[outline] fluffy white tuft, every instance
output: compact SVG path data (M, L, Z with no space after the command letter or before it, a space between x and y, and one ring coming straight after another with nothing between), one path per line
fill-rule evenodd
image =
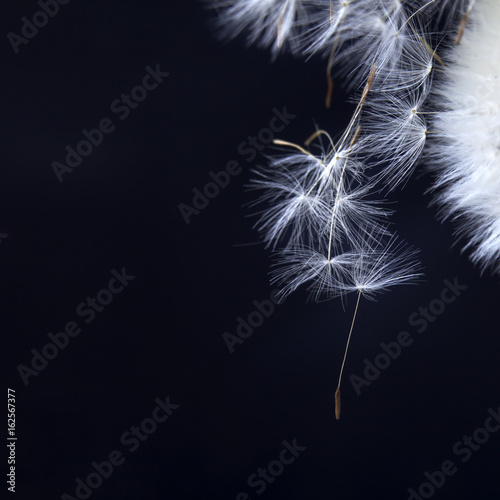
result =
M441 218L458 219L462 222L458 233L468 238L465 248L471 252L471 259L483 269L490 268L500 273L500 2L496 0L481 0L476 3L471 14L471 23L464 32L461 42L453 51L446 69L446 79L436 92L436 100L441 109L432 122L436 137L430 149L430 164L437 174L435 189L439 190L437 201L441 206Z
M275 56L283 47L296 44L295 39L308 25L307 20L308 11L304 8L305 0L216 0L211 2L212 7L220 11L219 23L222 35L226 37L234 37L245 31L249 43L271 48Z

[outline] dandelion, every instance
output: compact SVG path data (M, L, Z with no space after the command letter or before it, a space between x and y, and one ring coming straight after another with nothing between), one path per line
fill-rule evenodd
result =
M434 117L432 125L436 132L428 153L429 166L437 174L434 188L438 193L435 201L441 208L439 215L443 219L460 220L459 235L468 239L463 250L471 250L471 258L483 271L488 268L500 273L500 37L498 30L500 20L500 4L493 0L483 0L475 3L470 2L470 25L464 33L459 44L454 47L448 57L449 61L444 80L434 91L433 97L439 110Z
M472 259L483 267L489 266L500 272L500 67L500 36L497 30L500 20L500 4L494 0L215 0L224 34L234 37L245 31L249 42L270 49L274 57L283 49L307 58L317 54L326 59L327 90L325 104L330 107L333 88L332 71L344 77L347 89L356 96L357 104L349 124L336 141L323 129L316 130L302 146L280 139L273 142L287 152L268 159L268 165L258 169L250 187L261 194L251 206L259 207L255 226L275 256L271 281L281 287L281 298L304 286L314 300L333 299L355 293L357 297L335 395L335 415L340 418L340 387L348 350L362 296L370 300L392 286L416 282L420 274L415 252L391 234L388 221L391 211L373 194L392 190L407 182L423 154L436 176L435 186L443 218L462 218L461 233L470 237L466 247L472 249ZM442 47L451 47L446 58L442 58Z

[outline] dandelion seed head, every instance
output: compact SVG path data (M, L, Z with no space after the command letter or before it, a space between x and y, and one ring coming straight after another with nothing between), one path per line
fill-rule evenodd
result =
M459 220L458 236L464 239L464 249L470 252L472 261L480 266L481 270L489 268L496 272L500 272L500 157L499 153L500 131L500 37L498 30L500 19L500 4L492 0L484 0L476 3L471 14L470 23L459 44L450 53L444 80L435 89L433 97L439 108L432 124L436 137L431 143L428 152L428 166L437 174L434 188L438 193L435 202L441 206L439 214L441 218Z

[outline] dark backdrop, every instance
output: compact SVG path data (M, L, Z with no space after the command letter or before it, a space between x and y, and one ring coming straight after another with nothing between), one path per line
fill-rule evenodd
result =
M411 487L425 498L461 499L494 497L497 492L500 438L492 416L499 410L498 279L479 274L453 244L453 226L438 224L426 192L431 178L415 176L391 198L399 200L394 221L398 233L419 250L426 276L420 285L397 288L374 302L362 301L344 374L342 419L335 421L333 396L355 300L308 303L306 292L297 292L230 349L222 334L236 335L239 316L244 320L273 293L268 278L270 255L259 242L244 204L253 198L244 188L269 145L255 159L245 143L268 125L276 111L296 115L277 137L301 143L317 124L338 135L352 111L338 82L331 111L324 110L324 62L283 57L271 64L268 52L245 48L241 39L225 45L217 41L208 22L209 14L196 2L71 0L45 21L35 0L4 0L1 11L1 72L0 277L4 388L16 390L15 498L218 499L407 499ZM201 189L229 164L234 176L206 206L184 219L178 205L193 206L194 188ZM57 176L52 162L66 163L67 146L73 148L105 119L106 134L92 133L96 144L77 166ZM147 69L170 74L146 80L149 92L134 91L140 102L127 111L113 102L142 83ZM439 296L449 283L461 286L453 303L443 305ZM41 27L20 42L24 23L35 17ZM85 302L98 295L107 304L92 314ZM418 323L419 308L431 305L438 314ZM393 344L404 330L413 343L398 350ZM376 362L385 368L364 374L365 367ZM383 355L382 343L393 348L393 360ZM365 380L355 394L354 375ZM112 272L126 276L121 287ZM5 446L3 476L9 471Z

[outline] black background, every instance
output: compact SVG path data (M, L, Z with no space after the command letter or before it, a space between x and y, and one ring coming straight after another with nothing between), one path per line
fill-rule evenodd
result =
M239 315L245 317L273 291L268 279L270 255L259 242L244 204L253 198L244 188L263 156L248 162L237 147L268 124L276 107L297 115L279 138L301 143L318 125L339 135L352 109L337 81L332 110L324 110L324 61L314 59L306 63L285 55L272 64L268 52L245 48L242 39L225 45L217 41L202 4L191 2L72 0L16 54L6 36L10 31L20 34L23 15L30 19L39 8L35 1L5 0L1 12L1 104L0 233L0 276L4 385L17 391L16 497L25 499L75 497L76 479L83 479L115 449L126 458L89 498L158 499L236 498L241 491L253 499L403 499L449 458L458 469L433 496L445 499L493 498L497 493L500 438L496 433L464 464L453 451L454 444L483 425L489 410L499 408L498 278L482 276L453 245L453 225L437 223L427 190L432 178L416 175L391 198L398 201L394 223L399 234L419 250L426 277L419 285L398 288L372 302L362 300L344 375L342 420L335 421L333 396L355 300L308 303L306 292L297 292L284 303L231 354L221 335L235 332ZM64 160L66 146L79 143L82 129L92 129L106 116L117 126L74 171L58 182L50 163ZM405 329L415 341L357 397L348 377L363 374L364 358L372 361L381 351L380 343L393 341ZM177 205L192 204L193 190L210 182L209 172L222 170L231 159L242 165L242 172L186 225ZM20 365L31 366L32 349L40 350L69 321L76 321L83 331L25 386L18 372ZM108 285L112 269L123 269L136 278L88 325L75 312L76 306ZM110 109L110 103L142 82L147 66L156 67L171 74L122 122ZM407 322L410 315L440 296L445 281L455 279L468 288L420 334ZM250 475L279 457L284 439L306 448L261 495L246 483ZM133 453L120 441L122 434L151 415L158 397L180 405Z

